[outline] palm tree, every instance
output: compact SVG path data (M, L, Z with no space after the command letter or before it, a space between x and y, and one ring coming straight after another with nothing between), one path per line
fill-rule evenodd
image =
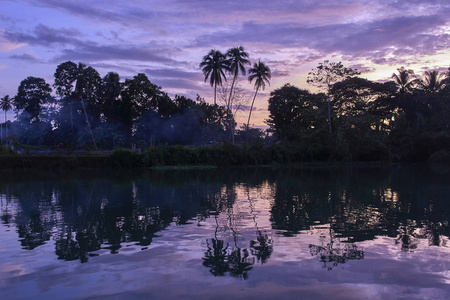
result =
M255 79L255 94L252 102L247 124L247 129L249 129L249 124L251 116L252 110L257 93L260 88L265 89L265 87L266 83L270 85L271 73L271 72L270 68L259 60L258 63L254 63L253 68L249 68L249 75L248 79L250 83Z
M0 103L0 107L5 113L5 138L7 138L7 123L6 125L7 119L7 111L11 110L12 108L12 97L11 99L9 95L7 95L2 98L1 99ZM3 139L3 136L0 137ZM2 132L1 133L2 135Z
M408 70L403 67L400 68L396 70L398 70L398 74L393 73L391 77L392 78L394 79L395 83L399 86L400 90L400 94L402 94L402 95L411 90L413 86L417 83L417 80L414 75L414 71L410 69L408 69Z
M231 105L231 101L234 84L240 71L242 75L246 75L245 65L248 64L248 66L251 62L247 59L249 56L242 46L232 48L228 50L226 55L229 60L229 72L233 75L233 79L232 84L230 89L230 93L227 105L227 109L229 110Z
M231 119L231 111L233 90L235 82L239 74L245 75L246 71L244 65L251 63L247 58L249 57L248 53L244 51L243 45L238 47L232 48L228 50L226 55L228 59L229 63L229 72L233 75L233 79L232 84L230 89L230 93L227 105L227 109L228 121L230 127L231 139L234 145L234 123Z
M431 93L438 92L443 86L444 85L443 80L446 75L445 73L439 73L439 72L435 70L433 71L427 71L425 72L423 80L419 80L419 85L426 91Z
M198 67L202 68L202 71L205 77L205 83L209 79L211 87L215 86L214 87L214 107L216 107L216 94L217 86L222 86L222 79L226 80L225 71L229 70L228 62L225 55L220 52L220 51L212 49L207 55L203 57L203 60Z

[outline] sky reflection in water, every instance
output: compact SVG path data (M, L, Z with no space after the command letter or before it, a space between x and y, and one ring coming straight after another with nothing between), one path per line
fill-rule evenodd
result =
M450 295L449 202L450 188L447 168L424 166L403 166L392 168L314 168L298 170L245 169L155 172L140 174L77 172L70 174L21 172L0 174L0 295L2 299L67 298L72 299L110 297L118 299L125 298L165 299L194 298L200 299L221 298L251 299L256 298L375 299L425 299L447 299Z

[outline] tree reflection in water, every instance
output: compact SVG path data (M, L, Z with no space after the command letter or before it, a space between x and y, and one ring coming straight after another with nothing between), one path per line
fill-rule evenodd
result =
M252 269L255 262L255 257L251 256L249 250L245 248L239 248L238 243L237 220L233 210L233 205L236 199L235 186L227 187L223 190L226 192L217 194L218 203L216 202L215 208L222 206L221 203L228 203L228 204L225 210L227 223L223 226L224 235L227 231L231 231L234 244L234 247L229 248L229 243L225 244L224 240L217 239L217 234L220 226L218 220L219 215L216 210L214 214L216 225L214 238L211 239L211 244L207 239L207 250L204 254L202 265L210 269L210 273L216 276L223 276L228 272L230 276L238 278L248 279L248 272Z
M228 244L225 246L223 240L219 240L215 238L211 238L211 244L207 239L207 246L208 250L205 252L203 260L203 266L208 267L211 273L215 276L224 276L229 269L227 252Z
M362 248L353 243L341 243L338 238L332 237L334 236L330 225L329 236L329 242L326 242L327 238L323 235L321 237L322 243L320 246L311 244L309 246L310 254L323 264L322 267L330 271L334 268L338 267L339 264L343 264L351 260L359 260L364 259L364 252Z
M184 225L196 220L198 226L214 217L216 224L214 237L211 229L203 254L202 264L215 276L233 276L244 279L248 278L256 263L265 264L274 256L274 236L288 243L302 238L304 232L330 223L322 243L306 242L309 252L329 270L349 261L365 258L359 243L383 236L400 251L411 252L427 243L430 248L447 246L450 234L448 196L448 184L444 177L429 170L412 171L407 168L386 169L378 168L367 170L361 169L315 168L278 170L237 171L171 172L126 175L71 174L30 174L26 172L3 175L0 181L0 218L3 225L16 231L22 250L32 250L53 242L58 259L87 262L91 256L99 255L98 249L107 249L111 253L118 253L126 246L130 250L144 250L169 226ZM208 230L206 225L201 231Z
M268 259L273 251L273 241L267 234L263 234L259 229L258 226L252 198L250 196L250 190L247 185L247 196L253 221L254 222L257 234L256 241L254 240L250 241L250 246L252 255L256 257L258 262L262 264L266 263Z

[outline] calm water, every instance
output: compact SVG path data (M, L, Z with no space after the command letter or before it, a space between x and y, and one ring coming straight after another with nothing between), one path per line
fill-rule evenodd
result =
M243 169L136 173L81 171L69 173L47 172L0 172L0 299L182 299L450 299L450 169L437 166L397 166L388 168L313 168L298 170Z

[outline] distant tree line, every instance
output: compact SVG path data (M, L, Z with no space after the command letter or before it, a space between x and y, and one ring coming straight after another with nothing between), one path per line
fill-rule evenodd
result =
M303 160L341 160L354 161L377 160L450 162L450 79L449 72L425 71L423 78L416 77L413 71L402 67L391 76L393 80L382 83L372 81L358 77L359 73L338 63L325 62L309 73L308 82L322 88L326 93L313 93L288 84L272 92L269 101L269 116L267 123L278 139L285 145L294 145L299 149Z
M238 76L247 74L245 65L250 65L249 55L242 46L229 49L225 54L212 48L199 65L205 78L214 89L214 104L209 104L199 96L194 100L181 96L171 97L141 73L121 81L118 73L110 72L102 78L95 69L81 63L65 62L57 66L52 86L42 78L28 77L21 82L15 97L5 96L0 100L0 107L5 113L5 122L1 124L1 142L25 148L63 149L69 153L77 149L92 150L106 150L118 148L146 148L159 145L193 145L200 146L225 142L263 145L263 130L250 127L251 114L258 91L270 83L271 69L259 60L248 71L248 81L254 84L255 92L246 124L236 131L236 123L232 110ZM269 117L266 121L273 136L264 143L277 143L276 153L282 156L273 161L292 162L327 160L361 161L372 160L423 161L450 161L450 135L449 128L450 112L450 72L427 71L421 79L411 70L400 67L388 82L376 82L361 78L358 71L345 67L340 63L324 61L309 73L307 82L319 88L320 92L315 93L287 84L271 92L268 103ZM225 81L232 81L223 106L216 103L217 86L221 87ZM6 113L13 109L17 118L8 122ZM265 162L274 155L273 151L256 160Z
M227 116L224 107L209 104L199 96L194 100L181 96L170 97L142 73L121 82L118 73L110 72L102 79L96 70L81 63L77 64L67 61L57 66L52 87L43 78L29 77L21 82L16 95L12 98L5 96L2 100L1 108L5 111L5 122L2 126L2 138L17 145L55 147L66 149L70 151L77 149L112 149L120 147L133 147L146 148L153 145L164 144L203 145L211 141L214 136L219 139L224 139L228 128L227 122L234 122L233 116ZM6 112L12 109L16 112L16 120L6 122Z

